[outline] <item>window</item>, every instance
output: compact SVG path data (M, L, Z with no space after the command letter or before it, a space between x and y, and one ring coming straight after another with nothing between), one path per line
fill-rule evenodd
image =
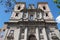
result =
M14 30L11 30L10 33L14 33Z
M30 15L30 19L32 22L33 18L33 15Z
M46 18L48 15L48 13L46 13Z
M18 14L17 12L15 16L18 17L19 12Z
M14 34L14 30L10 30L9 36L12 36Z
M7 35L7 39L14 39L14 30L10 30L10 32L8 36Z
M46 8L47 7L43 6L43 9L46 10Z
M5 31L5 29L2 30Z
M9 34L9 36L13 36L14 34L14 30L11 30Z
M20 6L19 5L18 10L20 10Z

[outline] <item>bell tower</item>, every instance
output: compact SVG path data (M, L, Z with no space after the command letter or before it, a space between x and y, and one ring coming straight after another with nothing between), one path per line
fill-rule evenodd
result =
M20 2L16 3L16 4L13 11L11 16L10 21L15 22L22 21L23 15L23 14L22 10L26 8L26 4L23 2Z
M38 4L38 8L43 10L44 12L44 19L46 20L51 19L49 20L53 20L53 17L49 7L47 2L39 2Z

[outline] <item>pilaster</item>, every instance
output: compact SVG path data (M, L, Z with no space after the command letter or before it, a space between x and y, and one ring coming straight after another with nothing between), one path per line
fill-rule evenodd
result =
M48 40L45 28L43 28L42 33L43 31L44 39L44 40Z
M36 28L36 36L37 40L39 40L39 31L37 26Z
M25 29L25 34L24 37L25 35L24 40L27 40L27 26Z
M3 39L4 40L8 39L5 37L7 37L8 29L6 29L5 32Z

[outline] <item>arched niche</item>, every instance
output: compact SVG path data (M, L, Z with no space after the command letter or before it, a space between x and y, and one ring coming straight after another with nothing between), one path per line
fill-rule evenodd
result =
M32 34L28 36L28 40L37 40L35 35Z

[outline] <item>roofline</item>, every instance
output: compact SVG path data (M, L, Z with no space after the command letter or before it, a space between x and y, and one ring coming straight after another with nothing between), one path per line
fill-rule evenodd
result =
M26 4L26 2L16 2L16 4L21 4L19 3L23 4Z
M48 4L48 2L37 2L40 4ZM27 2L16 2L16 4L23 3L23 4Z
M48 4L48 2L38 2L38 4Z

